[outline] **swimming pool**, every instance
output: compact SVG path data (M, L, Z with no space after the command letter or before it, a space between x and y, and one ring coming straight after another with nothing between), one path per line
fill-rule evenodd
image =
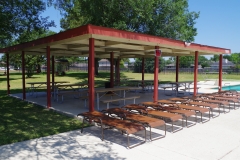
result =
M233 85L231 86L224 86L223 85L222 90L233 90L240 91L240 85ZM213 89L217 89L219 88L215 88Z

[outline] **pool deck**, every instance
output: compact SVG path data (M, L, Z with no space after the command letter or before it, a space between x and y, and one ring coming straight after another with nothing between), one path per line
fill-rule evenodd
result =
M210 121L203 124L199 121L196 125L189 128L185 128L177 133L170 133L170 126L168 125L167 133L166 137L155 141L147 141L146 143L131 149L126 149L126 136L124 136L119 132L112 130L105 130L105 139L103 142L100 138L101 133L98 127L94 126L84 129L83 133L78 130L63 133L51 136L44 137L12 144L0 146L0 159L20 160L27 159L93 159L140 159L173 160L177 159L186 160L228 160L239 159L240 155L240 117L239 119L240 109L235 110L231 109L230 113L222 113L219 117L211 119ZM52 104L56 109L69 114L75 115L83 110L87 109L80 106L78 99L75 103L71 98L71 100L67 100L62 103L56 102L52 102ZM212 84L214 82L199 82L199 93L210 93L216 91L210 88L217 87ZM138 103L141 101L152 101L152 93L138 93L141 94L141 99L136 102ZM38 104L42 103L46 103L46 99L43 95L37 98L33 97L28 97L28 99ZM130 142L135 143L139 141L137 136L142 136L141 132L134 136L130 136ZM163 132L162 128L154 128L152 131L154 132L153 136L161 135ZM163 91L159 91L159 99L165 99L172 98L169 96L164 96ZM99 107L106 108L106 104L103 104ZM21 94L13 96L21 96ZM149 130L146 131L149 135Z

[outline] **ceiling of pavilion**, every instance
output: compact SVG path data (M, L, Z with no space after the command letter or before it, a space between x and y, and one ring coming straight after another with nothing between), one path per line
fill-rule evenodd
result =
M187 43L180 41L170 39L147 35L113 29L89 25L85 26L79 27L74 29L59 33L48 37L6 48L0 50L1 53L21 54L23 50L26 54L37 55L42 55L46 54L46 46L50 46L50 54L56 56L77 56L88 57L89 53L89 38L94 38L94 43L95 57L102 58L109 58L112 51L115 57L126 58L149 57L154 57L155 53L155 46L159 46L159 47L162 52L162 56L194 56L196 51L198 51L199 55L227 54L231 54L231 50L223 48L209 46L192 43Z

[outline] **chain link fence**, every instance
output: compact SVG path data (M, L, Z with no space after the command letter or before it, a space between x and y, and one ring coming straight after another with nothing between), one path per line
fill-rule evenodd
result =
M124 67L121 67L120 70L122 72L134 72L141 73L142 71L142 64L141 62L137 62L137 64L134 62L124 63ZM174 73L176 72L176 68L175 64L167 64L159 62L159 72L163 72L167 74L170 73ZM69 71L75 71L88 72L88 65L87 61L83 61L85 62L77 63L76 63L69 67ZM231 74L240 74L240 69L236 67L234 67L236 66L240 66L240 63L236 64L235 64L235 66L225 67L224 64L222 70L224 73ZM219 70L218 66L216 67L207 67L203 68L199 67L198 72L200 74L205 74L218 72ZM98 68L99 72L110 72L110 65L109 61L100 62ZM179 67L179 71L180 73L184 73L193 74L194 72L194 67L193 65L190 67ZM154 65L153 63L152 66Z

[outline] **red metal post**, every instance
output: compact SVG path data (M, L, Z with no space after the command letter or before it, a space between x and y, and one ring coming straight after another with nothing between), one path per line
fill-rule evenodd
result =
M94 105L95 100L94 93L95 92L94 85L94 72L95 68L94 61L95 57L94 52L94 38L89 38L89 65L88 70L89 78L88 83L89 81L89 110L90 112L94 111L94 106L95 104Z
M88 83L89 85L90 76L89 72L90 68L90 61L88 56L88 62L87 60L88 64Z
M144 71L145 66L144 68L145 64L145 58L143 56L142 61L142 89L144 89L144 73L145 69Z
M47 54L46 58L47 56L47 108L50 108L51 106L51 93L50 78L50 46L47 46L46 50Z
M9 71L9 53L6 54L7 63L6 61L7 73L7 93L9 96L10 92L10 84Z
M112 51L110 54L110 66L111 64L110 69L110 85L112 89L114 86L114 54Z
M176 82L180 81L179 80L179 56L176 56Z
M120 83L120 58L118 58L117 61L117 67L116 65L117 69L117 77L116 75L117 81L118 86Z
M55 76L55 58L53 55L51 59L52 61L52 92L54 92L54 88Z
M158 79L159 65L159 57L155 56L154 72L154 90L153 101L156 102L158 101ZM159 46L155 46L155 49L159 49Z
M223 90L222 89L222 62L223 58L222 53L219 57L219 91Z
M25 82L25 53L26 52L22 51L22 87L23 93L22 97L23 95L22 99L25 100L26 99L26 95Z
M197 82L198 68L198 51L195 51L195 56L194 71L194 96L198 95L197 94Z

